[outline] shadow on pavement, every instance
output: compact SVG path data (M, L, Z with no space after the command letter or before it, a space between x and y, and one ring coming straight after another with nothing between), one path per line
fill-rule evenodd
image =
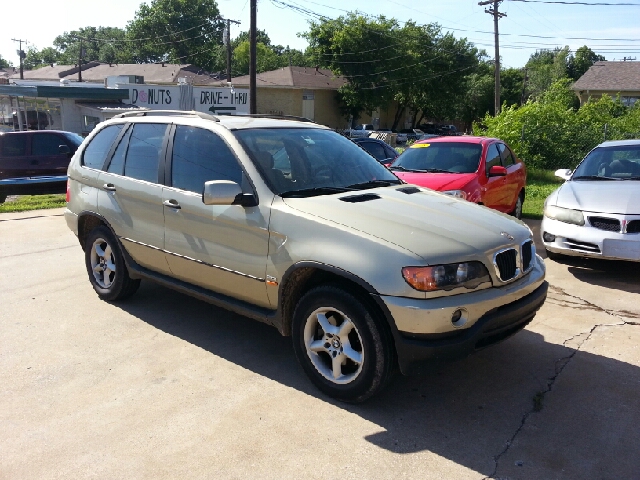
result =
M427 450L486 475L491 475L495 468L494 457L499 454L520 426L525 413L532 411L536 394L547 389L548 379L554 377L558 359L570 356L575 350L546 342L541 335L525 330L506 341L449 366L437 374L414 377L399 377L380 395L361 405L350 405L334 401L317 391L307 379L295 359L290 338L281 336L274 328L231 313L149 282L144 282L135 297L117 306L147 323L244 368L355 414L379 426L384 430L365 439L378 447L400 454ZM555 465L552 471L579 474L576 478L595 478L605 465L609 474L620 468L620 452L629 451L629 446L640 444L640 431L634 427L623 435L616 430L618 425L636 425L640 423L640 404L637 396L618 389L601 398L568 398L567 408L582 429L592 433L573 437L572 462L576 456L592 463L586 471L579 465ZM624 378L627 390L640 384L640 368L608 358L580 352L589 357L591 378ZM595 402L599 415L584 410L586 402ZM634 455L621 463L638 462ZM630 408L619 408L625 402Z

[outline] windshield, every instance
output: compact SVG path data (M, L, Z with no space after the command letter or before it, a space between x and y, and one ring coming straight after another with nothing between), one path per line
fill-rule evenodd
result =
M234 132L272 190L279 195L290 195L296 192L305 192L309 195L335 193L401 183L399 179L367 153L351 141L332 131L312 128L292 129L274 128L272 129L248 129Z
M84 139L80 135L70 132L64 132L64 136L76 147L80 146Z
M629 179L637 180L640 179L640 143L633 145L600 147L593 150L588 154L577 168L572 176L572 180L589 179L618 179L622 180Z
M453 142L443 143L421 143L415 144L403 152L389 168L393 169L413 171L463 173L473 173L477 171L482 151L482 145Z

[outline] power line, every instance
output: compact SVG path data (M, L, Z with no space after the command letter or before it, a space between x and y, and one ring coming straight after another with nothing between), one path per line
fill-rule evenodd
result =
M549 0L507 0L512 2L531 3L553 4L570 5L593 6L640 6L640 4L636 3L608 3L602 2L594 3L575 1Z

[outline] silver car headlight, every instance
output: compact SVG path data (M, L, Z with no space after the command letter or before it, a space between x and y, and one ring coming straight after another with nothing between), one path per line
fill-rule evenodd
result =
M480 284L492 281L485 266L480 262L468 262L464 263L459 263L421 267L415 266L402 268L403 279L416 290L427 292L442 290L450 290L454 288L463 287L471 289L477 288Z
M449 190L445 191L442 191L441 193L458 198L466 200L467 195L465 191L461 190Z
M566 223L582 226L585 224L583 211L564 208L550 205L546 205L544 208L544 216L553 219Z

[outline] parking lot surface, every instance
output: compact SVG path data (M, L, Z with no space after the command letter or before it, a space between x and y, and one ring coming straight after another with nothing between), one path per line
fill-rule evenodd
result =
M562 263L547 261L550 290L548 300L529 327L510 339L428 376L398 377L381 395L360 406L341 404L322 395L311 385L295 360L290 340L272 328L145 281L128 301L112 304L98 300L87 279L83 253L74 235L67 228L60 209L0 216L0 478L375 478L466 479L499 478L640 478L640 282L639 265L570 259Z

